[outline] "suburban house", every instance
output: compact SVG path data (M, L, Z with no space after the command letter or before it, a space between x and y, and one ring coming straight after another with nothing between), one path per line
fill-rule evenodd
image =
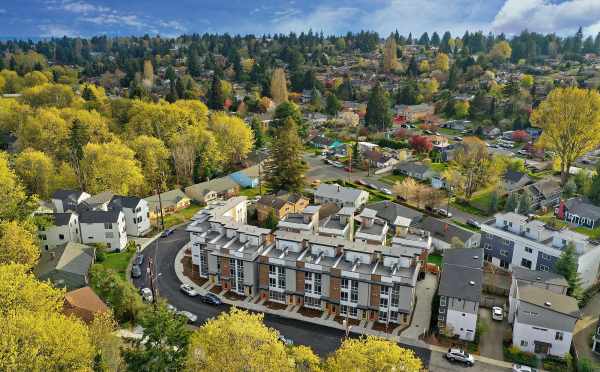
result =
M53 249L68 242L80 243L81 239L79 227L78 215L73 212L63 212L61 213L48 213L38 214L38 216L42 216L47 218L49 224L40 224L38 227L38 237L40 244L40 246L46 250Z
M399 160L391 156L382 153L378 151L366 150L368 151L363 152L362 156L370 162L371 166L373 166L380 169L385 168L390 168L399 163Z
M95 260L95 248L73 242L69 242L58 247L51 249L42 251L38 264L34 269L35 274L38 279L42 281L50 280L56 287L64 287L70 290L83 287L89 285L89 271Z
M161 206L162 204L162 214L167 215L189 207L191 203L191 199L183 192L179 189L176 189L167 191L160 194L160 201L159 196L155 195L150 196L144 199L148 205L150 219L155 219L160 218Z
M525 173L511 170L507 170L504 174L502 178L502 183L505 190L509 193L520 189L534 181Z
M424 104L412 105L399 105L395 107L397 115L404 118L409 122L413 122L424 119L429 116L434 115L435 111L435 106L431 104L423 103Z
M484 249L485 255L485 260L510 271L514 267L521 267L541 271L554 271L556 262L568 244L574 244L577 256L578 269L582 282L582 287L587 288L598 281L598 268L600 264L600 250L597 242L589 237L566 228L556 228L555 226L547 225L541 220L534 219L512 212L495 214L495 219L481 225L481 245Z
M559 181L552 179L544 179L539 181L528 186L527 187L533 196L532 209L545 208L550 208L555 206L559 203L562 190Z
M280 220L286 217L290 213L299 213L310 204L308 199L299 194L294 193L292 194L286 194L278 196L276 195L266 195L261 197L256 203L257 219L262 224L273 211L276 218Z
M126 230L127 235L132 236L143 236L151 230L149 206L146 200L136 197L114 195L108 205L109 209L121 210L125 216Z
M438 292L439 298L438 327L441 332L451 337L456 336L462 340L473 341L475 337L482 286L483 274L483 251L479 248L473 249L466 248L448 250L444 254Z
M334 203L340 207L351 207L358 210L368 202L369 194L367 191L362 190L349 187L344 187L337 184L320 184L314 194L314 200L316 204L322 204L330 202Z
M53 206L53 210L58 213L61 213L71 211L75 211L78 205L85 200L91 197L91 195L85 192L77 190L63 190L56 190L51 197L51 202Z
M85 286L68 292L65 295L65 299L62 311L66 316L76 316L87 324L91 323L96 315L103 313L109 310L108 306L103 302L89 286Z
M386 221L390 226L395 227L399 224L402 219L407 219L411 220L411 223L415 223L419 221L423 218L423 214L413 209L388 200L387 200L366 204L366 208L377 211L376 216Z
M582 226L594 229L596 226L600 226L600 207L596 206L588 199L584 197L577 197L575 198L571 198L565 201L561 200L558 207L555 210L555 215L560 219L571 223L578 226Z
M572 297L535 286L529 285L522 285L517 284L517 289L515 299L515 309L513 320L513 346L517 347L523 351L540 354L562 357L569 353L574 329L580 314L576 299Z
M192 199L202 204L206 204L219 198L227 199L233 196L239 195L240 185L228 176L217 178L211 180L190 186L185 188L185 195L188 195Z
M440 250L449 250L454 242L458 242L457 239L463 244L465 248L475 248L479 246L480 234L478 233L430 216L425 216L422 220L414 224L413 226L429 232L431 236L434 248Z
M403 162L397 166L397 171L404 175L414 178L421 181L425 181L431 179L437 173L424 164L419 162Z
M107 251L121 251L126 248L127 240L126 225L124 213L120 210L92 210L88 211L80 211L79 218L82 242L84 244L106 244Z
M295 304L327 313L358 320L371 320L394 326L408 323L415 303L415 289L417 276L421 264L418 260L400 256L395 248L350 241L310 234L284 231L277 231L275 242L262 252L258 260L260 298L283 304Z
M389 227L387 221L384 220L377 217L377 211L372 209L365 208L358 216L358 220L360 221L360 225L355 235L355 241L373 244L386 245L387 235Z
M309 142L312 146L321 149L326 150L330 150L342 145L342 142L341 142L337 140L326 137L323 135L317 135L312 138Z
M256 188L259 184L259 177L261 169L260 170L261 164L257 164L252 166L230 174L229 177L235 182L243 188Z

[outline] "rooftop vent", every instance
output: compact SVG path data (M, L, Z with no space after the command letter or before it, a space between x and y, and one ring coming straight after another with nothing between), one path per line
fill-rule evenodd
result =
M469 285L474 286L475 284L475 282L473 281L469 281Z
M539 275L538 277L537 275L536 280L541 281L541 277Z
M479 259L479 256L478 255L474 255L473 258L474 259Z
M547 307L551 307L552 303L551 305L551 302L547 301L543 304Z

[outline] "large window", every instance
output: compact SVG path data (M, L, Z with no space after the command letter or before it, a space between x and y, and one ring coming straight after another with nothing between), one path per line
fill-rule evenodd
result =
M208 263L207 252L202 250L203 251L200 251L199 259L200 265L200 275L205 277L208 276Z
M305 275L305 293L317 295L322 295L322 287L321 280L322 278L320 273L307 272Z
M521 266L526 268L531 269L532 265L532 261L527 259L523 258L521 264Z
M286 304L286 298L285 293L281 292L273 291L269 291L269 299L272 301Z
M270 289L285 290L286 285L285 274L285 268L280 266L273 265L269 265L269 285Z
M321 300L318 298L311 297L305 296L304 301L304 306L310 308L312 308L321 310Z
M230 274L232 281L232 287L233 291L239 294L244 294L244 284L243 286L244 278L243 261L231 258L229 263L230 269Z

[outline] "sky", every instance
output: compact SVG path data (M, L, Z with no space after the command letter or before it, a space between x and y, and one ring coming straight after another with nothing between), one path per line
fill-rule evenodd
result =
M572 34L581 26L586 34L600 33L600 0L280 0L51 0L0 0L0 38L12 38L111 35L133 35L154 34L171 37L186 33L209 33L252 34L299 32L310 29L327 34L343 34L349 31L374 30L385 36L396 29L402 34L419 35L425 31L442 33L448 29L455 35L462 35L465 30L512 34L518 33L524 29L546 33L553 32L563 35Z

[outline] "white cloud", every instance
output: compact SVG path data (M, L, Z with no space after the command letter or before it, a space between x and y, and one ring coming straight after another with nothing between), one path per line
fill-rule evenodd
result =
M265 32L271 32L286 33L292 31L297 32L306 31L310 29L314 31L322 31L325 33L335 33L348 26L352 18L356 17L360 13L359 9L351 7L341 7L335 8L322 6L317 8L305 15L301 15L300 11L296 9L290 9L286 11L275 12L271 20L273 27Z
M38 26L41 32L40 37L61 37L65 36L69 37L80 36L80 33L64 25L58 24L45 24Z
M570 0L560 3L555 3L548 0L507 0L494 19L492 23L492 30L499 32L503 32L511 34L518 33L525 29L541 32L554 32L560 34L573 33L580 25L589 31L596 29L600 29L598 22L600 18L600 1L596 0Z

